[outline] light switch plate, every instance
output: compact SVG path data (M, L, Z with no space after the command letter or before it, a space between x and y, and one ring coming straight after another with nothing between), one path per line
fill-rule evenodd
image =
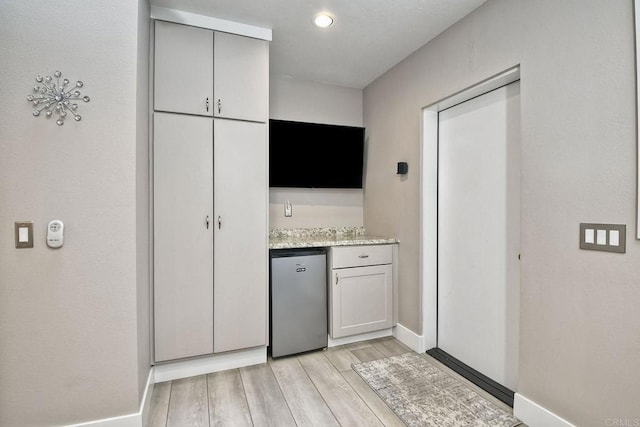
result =
M292 205L288 200L284 205L284 216L287 217L292 217Z
M622 224L608 224L580 223L580 238L579 240L581 249L621 253L626 253L626 225Z
M33 221L15 221L15 246L17 249L28 248L34 248L33 229Z

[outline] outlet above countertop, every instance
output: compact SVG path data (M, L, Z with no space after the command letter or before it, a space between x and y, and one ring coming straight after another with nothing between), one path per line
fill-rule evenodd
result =
M269 236L269 249L284 249L314 247L348 246L386 244L390 244L399 243L398 239L368 234L363 227L334 227L330 228L280 229L271 230Z

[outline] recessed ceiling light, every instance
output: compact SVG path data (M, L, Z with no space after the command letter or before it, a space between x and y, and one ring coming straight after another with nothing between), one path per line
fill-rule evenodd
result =
M320 14L315 17L314 22L314 23L317 27L324 28L331 26L334 22L333 17L327 14Z

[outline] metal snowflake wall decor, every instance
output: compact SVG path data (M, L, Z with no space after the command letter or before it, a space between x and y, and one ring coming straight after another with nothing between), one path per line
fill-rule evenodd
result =
M39 84L33 87L33 95L28 95L26 99L34 104L33 116L38 117L44 112L45 117L51 118L54 112L59 116L55 123L61 127L68 114L73 115L75 121L81 121L81 116L77 114L78 104L72 101L79 101L90 102L89 96L82 96L78 89L83 87L83 81L77 81L75 85L69 86L70 82L67 78L61 79L62 73L59 71L55 71L54 78L50 76L43 77L38 75L35 80Z

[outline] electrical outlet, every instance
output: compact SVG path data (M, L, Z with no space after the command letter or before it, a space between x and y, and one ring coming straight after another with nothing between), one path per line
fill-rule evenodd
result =
M284 216L287 217L292 217L292 206L290 202L288 200L284 205Z

